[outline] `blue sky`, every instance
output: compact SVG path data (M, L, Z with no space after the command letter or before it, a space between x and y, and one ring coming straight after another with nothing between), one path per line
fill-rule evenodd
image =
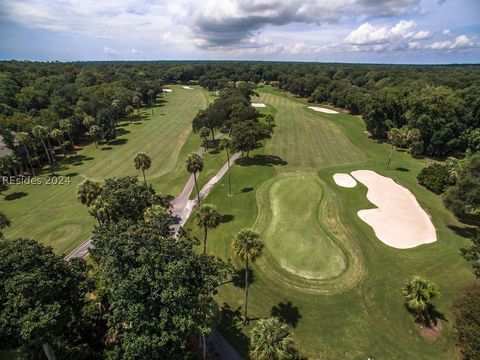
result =
M399 63L480 63L480 0L207 0L203 1L183 0L17 0L0 2L0 59L55 60L63 61L78 60L92 60L223 59L255 60Z

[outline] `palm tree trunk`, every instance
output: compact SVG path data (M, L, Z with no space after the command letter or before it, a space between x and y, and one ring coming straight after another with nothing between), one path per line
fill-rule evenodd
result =
M203 342L203 360L207 359L206 358L206 339L205 334L202 334Z
M50 155L44 140L41 137L41 141L44 148L45 152L47 156L47 159L51 168L52 174L53 175L55 175L54 167L52 161L50 157Z
M391 146L391 150L389 156L387 164L387 167L386 168L388 169L390 164L393 152L394 147L393 143Z
M32 175L35 176L34 168L33 168L30 157L28 149L26 145L24 143L24 148L27 155L27 157L31 171L32 171Z
M214 128L210 128L212 137L212 140L215 141L215 139Z
M230 160L228 148L226 148L227 159L228 169L228 183L229 195L233 195L231 193L231 182L230 165Z
M45 354L48 359L49 360L56 360L56 358L53 350L50 344L46 343L42 345L43 349Z
M69 138L71 145L74 151L75 155L77 155L77 153L75 145L69 132L68 130L67 133L67 134Z
M197 180L196 173L192 174L194 175L194 180L197 193L197 206L201 205L200 204L200 196L198 186Z
M145 176L145 172L143 168L142 171L144 179L145 186L147 186L146 177Z
M249 279L248 260L248 256L246 257L245 274L245 296L244 315L244 325L248 324L247 323L247 316L248 298Z
M203 254L206 255L207 238L207 234L208 230L207 231L207 226L204 226L204 233L203 250Z

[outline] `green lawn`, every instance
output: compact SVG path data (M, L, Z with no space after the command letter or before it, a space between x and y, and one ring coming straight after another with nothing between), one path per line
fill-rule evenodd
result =
M178 86L171 86L174 92L165 94L151 116L151 109L143 109L139 121L123 121L119 128L120 135L110 145L102 144L97 147L93 144L89 144L79 151L77 158L71 156L61 163L60 175L71 177L71 183L62 185L45 185L48 174L42 176L43 185L13 185L0 199L0 208L12 221L12 227L5 231L7 237L30 237L54 248L57 253L65 253L75 248L90 235L94 220L88 213L87 209L76 200L75 192L78 184L85 178L94 178L100 181L107 177L132 175L143 176L133 167L133 159L137 152L145 152L152 157L152 168L146 172L147 181L151 182L158 191L175 195L182 189L189 176L184 167L184 160L189 153L198 149L200 145L199 137L191 133L191 121L199 109L205 108L208 100L203 91L198 88L194 90L186 90Z
M223 286L218 290L217 299L225 307L221 330L242 354L246 355L248 334L256 319L270 316L272 307L279 305L291 323L296 344L302 353L313 359L458 359L452 324L452 301L457 292L473 279L469 265L461 258L459 249L470 242L463 237L465 230L443 206L440 197L419 186L415 177L429 159L414 159L404 152L395 152L390 167L385 169L390 146L368 139L362 119L344 113L335 115L312 112L305 101L267 87L259 89L261 98L255 100L276 108L276 126L274 136L255 152L258 162L250 166L235 165L232 169L233 197L227 196L226 178L222 179L205 201L215 204L226 219L218 228L209 232L208 253L231 260L238 270L243 268L243 263L233 257L230 248L232 236L243 227L253 227L260 231L265 245L264 254L254 266L249 305L250 325L244 329L238 322L243 299L243 284L241 280ZM406 250L395 249L384 244L376 238L371 228L357 217L357 211L372 206L366 198L366 188L360 184L352 189L339 188L331 178L334 172L349 172L356 169L371 169L390 177L412 191L422 206L431 216L438 235L438 242ZM424 339L419 333L416 325L403 306L400 290L404 281L417 273L437 282L443 295L435 304L446 320L441 322L442 332L434 342ZM201 231L195 228L190 220L186 226L193 228L196 235L201 237Z

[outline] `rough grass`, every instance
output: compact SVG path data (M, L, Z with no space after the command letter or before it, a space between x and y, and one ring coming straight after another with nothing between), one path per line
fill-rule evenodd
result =
M232 169L233 196L227 196L225 177L205 200L218 206L225 220L218 228L209 232L208 253L230 260L239 270L239 279L218 289L217 300L224 306L221 330L243 355L247 354L248 334L257 319L270 316L274 307L282 313L291 325L296 345L302 353L312 359L459 359L452 326L452 302L455 295L465 284L473 281L470 266L460 257L459 248L468 244L469 229L456 221L443 206L440 197L419 186L416 182L418 171L428 163L429 159L414 159L402 152L395 152L390 167L386 169L389 146L369 139L359 118L345 114L307 113L305 101L267 87L260 90L260 98L255 100L277 108L275 133L263 149L258 149L253 155L276 155L288 163L275 165L259 162L250 166L235 165ZM421 205L431 216L438 233L438 242L406 250L393 249L378 240L370 227L357 217L357 210L374 206L366 199L366 188L360 184L352 189L341 188L334 183L332 176L334 172L349 172L356 169L371 169L390 177L413 192ZM233 235L244 227L252 227L264 218L270 219L274 211L266 204L279 202L280 209L292 209L290 216L282 215L279 226L288 225L285 234L271 225L261 228L267 251L253 267L249 306L250 324L243 328L239 322L243 300L242 262L232 256L230 246ZM439 285L443 296L435 302L437 310L444 315L442 334L433 342L422 337L410 314L405 310L400 293L403 282L415 274L423 275ZM302 244L316 234L329 237L341 248L346 260L346 269L340 276L328 279L305 279L279 264L280 257L299 267L303 264L318 271L330 261L314 250L304 254L292 244L282 245L271 254L275 242L280 240ZM285 174L293 172L305 176L314 174L321 187L321 198L310 192L316 185L295 181L291 184L282 184ZM262 204L262 195L277 182L291 191L267 191L273 198ZM317 203L317 225L311 214L312 203ZM309 133L315 131L320 135L311 138ZM317 231L301 228L317 226ZM290 141L288 147L283 147L282 141ZM301 159L311 155L318 159ZM293 229L298 235L286 233ZM193 234L202 235L196 228ZM302 222L297 225L292 218Z
M184 159L189 153L198 149L200 142L198 136L191 134L191 121L199 109L204 108L208 102L201 90L185 90L178 86L171 86L174 92L166 94L153 109L155 114L151 115L151 109L143 109L140 117L131 121L123 121L119 129L120 136L109 144L101 144L97 147L90 143L78 152L78 157L71 156L60 163L61 167L59 175L71 177L71 184L57 185L46 185L47 173L41 176L43 185L13 185L0 199L0 208L12 221L12 227L5 231L6 237L30 237L54 248L57 253L69 252L90 236L94 220L88 213L87 209L76 200L75 194L77 185L85 178L94 178L101 181L107 177L133 175L143 180L141 172L134 169L133 158L139 152L146 152L152 159L152 167L146 173L147 181L152 183L158 191L175 195L182 189L189 175L184 169Z

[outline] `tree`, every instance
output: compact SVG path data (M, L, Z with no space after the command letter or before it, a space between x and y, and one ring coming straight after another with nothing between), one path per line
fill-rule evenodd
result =
M394 147L398 146L402 139L402 134L400 129L396 128L393 128L388 131L387 136L389 141L391 145L391 149L387 163L386 169L387 168L388 169L390 164L393 153Z
M139 153L135 156L134 161L134 165L137 170L141 169L143 174L145 186L147 185L145 174L145 170L148 170L151 166L151 159L147 154L143 153Z
M16 141L18 145L23 146L25 153L27 157L31 172L33 176L36 176L31 160L30 154L27 145L30 141L28 132L18 132L20 133L16 133L15 138L16 136Z
M134 110L133 106L129 105L127 105L125 109L125 112L130 119L131 117L132 113L133 115Z
M94 125L96 124L96 121L92 116L88 115L84 117L82 123L88 130Z
M256 127L254 123L250 121L246 121L235 125L232 131L232 136L231 145L233 149L237 151L241 151L243 157L244 152L247 152L247 158L251 150L255 149L257 142L258 133Z
M95 143L95 147L98 147L98 142L101 138L102 134L102 130L99 125L94 124L94 125L91 126L88 132L88 134L94 142Z
M21 351L32 357L38 357L39 350L43 348L48 359L55 359L53 353L58 354L60 358L64 358L68 348L73 347L79 339L79 327L82 309L86 302L86 294L92 287L87 275L89 269L85 262L79 258L69 262L64 261L62 257L54 254L51 248L47 248L33 240L21 239L2 239L0 243L0 303L0 340L3 347L15 348L20 347Z
M293 339L289 332L289 326L275 317L271 318L258 320L251 332L251 345L250 358L253 360L293 360L295 357L295 352L292 347Z
M261 255L263 248L263 242L259 239L260 235L256 232L250 229L244 229L235 235L232 244L232 250L234 254L240 258L245 261L245 294L244 317L243 323L246 324L248 319L247 315L248 299L249 275L249 261L253 262Z
M8 218L4 213L0 212L0 239L4 238L3 237L3 235L2 230L5 228L10 226L11 224L10 220Z
M201 172L203 169L204 163L203 165L203 160L200 155L196 154L198 153L192 152L194 153L189 154L186 160L186 170L191 174L193 174L194 178L195 185L197 193L197 203L199 206L200 202L200 194L197 181L197 173Z
M228 169L228 189L230 197L232 195L231 190L231 179L230 160L229 149L231 145L231 141L227 138L222 138L220 141L220 148L226 150Z
M84 205L90 207L96 200L101 193L102 189L101 185L96 181L88 179L85 179L78 185L76 193L77 199Z
M430 327L430 314L433 304L430 302L434 299L439 297L440 293L436 284L420 276L414 276L413 278L407 281L402 289L402 293L404 298L407 309L413 313L417 318L421 322Z
M139 117L140 113L140 109L141 101L139 97L138 96L134 96L132 99L132 103L137 109L137 114Z
M64 143L64 135L62 131L58 129L53 129L50 133L50 137L54 139L59 145L62 149L64 154L65 157L66 155L66 151L63 141Z
M153 90L154 89L149 89L147 93L149 97L149 102L151 109L152 107L151 111L152 116L153 114L153 98L155 94Z
M474 360L480 358L480 286L476 284L472 284L472 285L463 290L457 297L454 303L454 324L457 336L457 343L463 356L463 360Z
M191 241L161 236L155 226L150 223L121 220L117 222L107 222L94 229L92 257L99 266L98 276L105 289L108 305L106 317L113 340L107 350L106 357L114 359L180 359L191 358L188 342L190 335L206 332L210 325L201 304L202 300L207 297L228 277L227 266L221 260L208 256L200 256L193 251L195 243ZM130 210L127 205L126 211Z
M432 163L426 167L421 170L417 177L417 181L424 186L429 190L437 194L440 194L444 192L448 186L453 185L453 183L449 172L450 168L448 165L436 163Z
M38 138L41 142L42 144L52 171L52 175L55 175L55 172L50 152L46 145L45 140L48 136L48 129L45 127L40 125L36 125L32 130L33 135Z
M201 330L201 336L202 344L201 346L203 350L202 354L204 360L206 359L207 348L206 343L206 339L205 335L211 332L220 324L221 318L221 313L218 305L213 298L209 297L210 298L202 298L200 301L200 308L204 317L205 325Z
M474 155L464 163L463 167L458 174L456 185L449 188L445 194L444 201L445 206L458 217L462 217L474 214L480 209L480 155Z
M199 131L199 134L203 141L203 146L205 150L206 152L208 148L208 138L210 134L210 130L206 127L202 127Z
M204 231L203 250L203 254L206 254L207 238L208 229L214 229L220 224L221 216L218 212L215 206L210 204L203 204L197 211L195 217L195 224L200 227L203 227Z
M471 239L473 243L472 247L466 248L462 248L461 251L463 257L468 261L472 263L474 274L480 280L480 230L477 229L474 236Z
M75 154L76 156L77 154L77 153L75 145L71 136L71 132L73 131L73 126L72 122L68 119L61 119L59 123L60 129L67 134L68 137L71 145Z

